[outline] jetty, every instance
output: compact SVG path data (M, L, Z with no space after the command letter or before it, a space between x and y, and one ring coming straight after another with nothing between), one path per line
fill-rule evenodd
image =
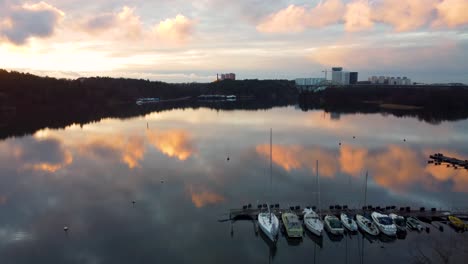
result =
M440 153L436 153L434 154L429 156L430 158L431 159L427 162L430 164L439 165L446 164L448 168L449 167L451 166L456 169L460 167L464 168L468 170L468 160L461 160L456 158L445 156L444 154Z
M399 207L393 206L379 207L381 206L374 207L370 205L369 206L365 206L359 209L353 208L348 208L345 204L344 206L338 205L333 205L328 208L318 210L315 206L311 207L313 209L322 216L329 214L339 216L343 211L351 215L361 214L374 212L374 211L386 214L394 213L406 217L415 217L424 221L430 222L433 221L447 221L449 215L453 215L465 220L468 219L468 212L453 212L446 210L439 210L435 208L425 209L427 208L421 207L413 210L411 207ZM242 220L256 220L259 213L268 209L267 204L259 205L253 208L250 204L238 209L231 209L229 212L229 220L233 221ZM303 208L299 206L291 206L288 208L280 208L279 204L270 205L270 210L278 217L280 218L282 213L287 212L294 212L301 220L303 217Z

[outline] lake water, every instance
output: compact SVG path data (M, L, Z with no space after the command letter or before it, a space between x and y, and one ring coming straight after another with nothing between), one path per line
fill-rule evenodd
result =
M278 263L431 263L440 263L446 257L450 263L463 263L468 257L468 233L457 233L444 224L434 224L428 233L409 232L405 239L392 240L384 237L372 239L357 234L335 241L326 235L320 240L308 233L299 243L281 236L275 248L270 247L263 235L256 232L252 221L217 221L228 218L229 209L252 203L271 201L283 205L317 205L316 164L318 159L322 208L335 203L359 208L364 204L365 172L369 172L367 195L368 204L384 206L389 205L459 210L468 210L468 170L436 166L427 163L430 154L438 152L463 159L468 159L468 120L433 125L411 118L400 118L375 114L332 114L319 111L304 112L294 107L257 111L218 111L205 108L167 111L126 120L108 119L82 126L74 125L58 130L45 129L28 136L0 140L0 263ZM270 191L269 154L269 130L273 128L273 192ZM444 233L437 230L438 225L444 226ZM70 227L68 232L63 231L64 226Z

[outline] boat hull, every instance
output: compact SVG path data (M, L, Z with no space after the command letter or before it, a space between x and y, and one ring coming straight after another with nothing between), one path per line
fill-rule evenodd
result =
M345 214L341 214L340 217L340 219L344 227L348 230L352 232L356 232L358 229L358 227L355 221L351 218L350 218Z
M303 233L303 229L298 219L297 215L296 215L292 213L283 213L281 217L288 237L291 238L302 238Z
M380 232L378 228L375 225L375 224L368 219L363 216L359 215L356 216L356 221L358 226L362 231L367 233L368 234L373 236L377 236Z
M332 219L341 223L339 219L337 217L331 216L326 216L324 222L325 228L330 234L339 236L344 234L344 229L343 227L339 228L332 227L330 223L330 222Z
M258 222L259 226L262 231L271 241L276 242L277 240L279 229L279 221L275 214L271 214L271 223L270 220L270 214L268 213L260 213L258 217Z

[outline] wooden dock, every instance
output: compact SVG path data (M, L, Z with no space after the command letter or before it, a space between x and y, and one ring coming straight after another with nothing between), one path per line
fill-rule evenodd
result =
M422 208L415 210L408 207L404 207L396 208L395 206L383 208L374 208L372 207L364 209L335 208L333 205L333 208L318 210L314 210L323 216L329 214L339 216L343 211L351 215L370 213L375 211L387 214L394 213L406 217L415 217L427 221L447 221L449 215L454 215L462 219L468 219L468 212L452 212L445 210L440 211L433 208L429 210ZM264 212L268 210L268 208L253 208L245 205L242 209L231 209L229 213L229 220L256 220L260 212ZM281 214L285 212L292 212L298 215L301 220L303 217L303 208L296 207L292 208L283 208L275 207L270 210L281 219Z
M447 168L451 166L456 169L459 167L464 168L468 170L468 160L462 160L455 158L446 156L441 153L436 153L430 156L429 155L430 159L428 163L436 165L442 165L443 163L447 165Z

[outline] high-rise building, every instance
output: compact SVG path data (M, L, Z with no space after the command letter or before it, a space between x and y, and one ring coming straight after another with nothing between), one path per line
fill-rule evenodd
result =
M358 80L358 72L350 72L349 84L357 84Z
M333 67L332 70L332 80L335 84L336 83L342 84L343 82L342 78L343 72L342 73L343 68L341 67Z
M233 73L224 73L226 74L221 74L221 76L220 80L234 80L236 79L236 75Z

